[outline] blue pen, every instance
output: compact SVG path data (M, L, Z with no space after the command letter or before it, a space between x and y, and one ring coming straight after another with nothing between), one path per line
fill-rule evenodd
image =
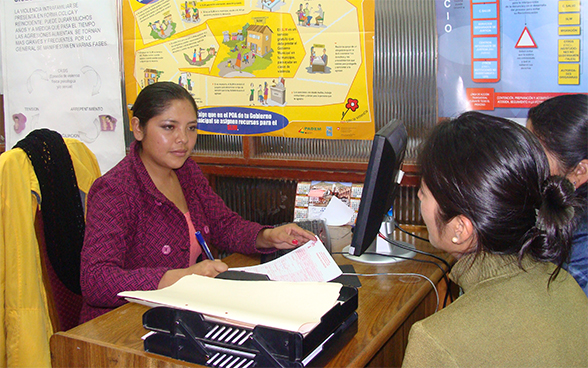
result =
M214 260L214 258L202 235L200 231L196 231L195 234L196 237L205 253L208 259L213 260Z

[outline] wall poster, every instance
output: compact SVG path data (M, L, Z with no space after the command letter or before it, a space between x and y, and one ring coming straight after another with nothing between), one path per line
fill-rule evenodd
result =
M40 128L48 128L59 132L65 137L76 138L84 142L96 154L102 173L106 172L125 156L122 96L120 44L117 22L120 18L120 2L110 0L31 0L27 1L2 1L2 34L6 148L9 149L31 131Z
M132 104L138 92L147 85L159 81L172 81L183 86L192 94L200 109L198 129L206 134L267 135L301 138L350 139L372 139L374 134L372 99L372 79L374 20L373 14L374 0L325 1L321 0L123 0L126 88L128 104Z
M586 41L586 21L588 17L588 0L436 0L438 42L439 48L438 77L439 117L453 117L466 110L478 110L490 114L524 121L529 108L549 98L566 93L587 93L588 87Z

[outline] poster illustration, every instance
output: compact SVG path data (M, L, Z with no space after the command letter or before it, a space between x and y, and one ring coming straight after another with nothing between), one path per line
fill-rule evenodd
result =
M67 0L46 0L42 1L4 1L0 5L3 29L2 33L6 148L10 149L33 129L46 128L57 131L64 137L76 138L84 142L96 156L102 172L106 172L125 156L121 77L122 73L117 22L120 17L116 1L106 0L87 1Z
M436 0L438 43L439 47L438 76L439 117L451 117L467 110L477 110L490 114L524 121L529 108L549 98L566 93L588 93L586 41L586 20L588 16L588 0L519 0L515 1L503 0Z
M299 2L291 0L219 0L215 1L193 0L157 0L146 3L135 0L126 0L124 10L125 65L127 80L127 98L131 104L141 88L158 81L172 81L181 85L191 93L200 109L198 130L203 134L268 135L303 138L372 139L374 132L372 104L373 24L373 1L354 0L333 2L310 0Z

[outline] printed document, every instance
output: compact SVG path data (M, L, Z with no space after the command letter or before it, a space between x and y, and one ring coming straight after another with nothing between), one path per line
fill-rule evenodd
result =
M315 241L310 241L288 253L270 262L254 266L237 268L230 268L232 270L263 274L267 275L272 281L286 281L295 282L310 281L321 282L331 281L343 273L318 237Z

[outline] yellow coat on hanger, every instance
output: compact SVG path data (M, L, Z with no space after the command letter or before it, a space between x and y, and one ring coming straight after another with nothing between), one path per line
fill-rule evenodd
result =
M26 153L21 148L15 148L0 155L0 192L1 196L0 209L0 367L51 367L49 340L53 332L43 280L39 247L34 226L38 205L42 201L39 184L32 165ZM64 140L70 153L79 188L82 192L87 193L95 179L100 176L100 170L94 154L80 141L66 137Z

